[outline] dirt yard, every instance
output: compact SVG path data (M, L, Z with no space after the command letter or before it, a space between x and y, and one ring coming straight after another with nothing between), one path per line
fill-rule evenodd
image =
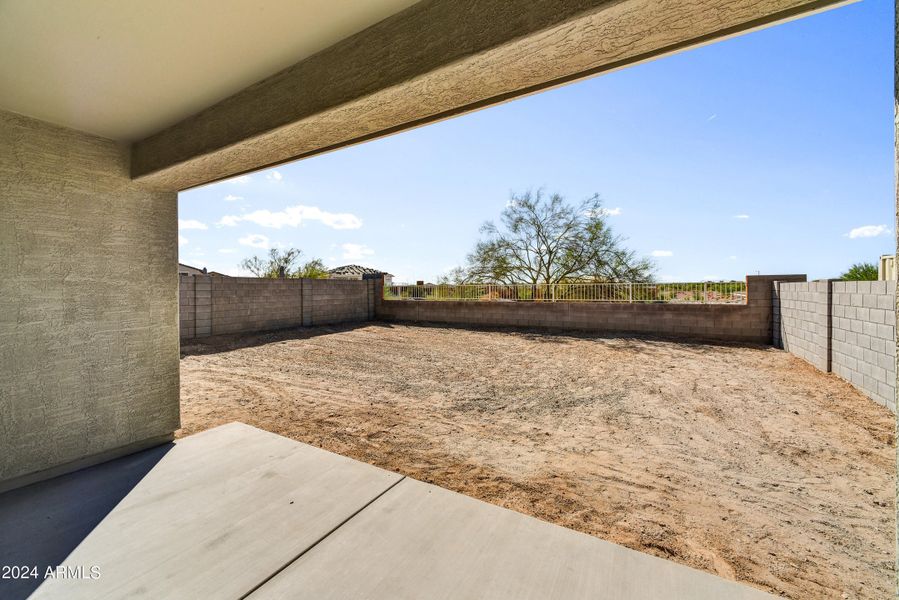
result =
M893 595L894 461L893 416L836 377L822 373L782 351L759 347L694 344L521 331L504 332L368 323L359 327L318 328L252 336L216 338L181 349L182 436L231 421L240 421L633 548L748 583L791 598L885 598Z

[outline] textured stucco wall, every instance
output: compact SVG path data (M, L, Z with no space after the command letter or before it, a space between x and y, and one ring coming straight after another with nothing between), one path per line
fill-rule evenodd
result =
M129 179L128 149L109 141L6 112L0 112L0 377L0 485L48 469L52 470L169 434L179 427L179 362L177 272L177 194L147 191Z

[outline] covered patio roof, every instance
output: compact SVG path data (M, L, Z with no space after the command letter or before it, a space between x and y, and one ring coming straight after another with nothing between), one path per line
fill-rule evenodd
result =
M141 12L126 4L99 2L49 8L41 1L0 6L0 82L0 108L131 144L131 177L158 190L177 191L412 128L574 81L854 1L850 0L618 0L425 0L314 1L270 3L265 11L238 2L226 11L217 2L180 2L167 0ZM34 39L45 40L35 49Z

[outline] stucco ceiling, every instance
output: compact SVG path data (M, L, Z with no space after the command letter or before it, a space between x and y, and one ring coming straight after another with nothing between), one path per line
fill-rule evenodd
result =
M222 99L413 4L416 0L99 0L0 0L0 108L114 139L131 141L142 138L197 112Z

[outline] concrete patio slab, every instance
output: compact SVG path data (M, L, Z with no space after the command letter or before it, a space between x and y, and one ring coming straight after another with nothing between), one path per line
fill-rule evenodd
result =
M235 422L130 456L0 495L0 565L35 566L36 577L0 580L0 599L209 598L226 599L321 598L468 598L713 599L750 599L771 597L762 592L334 454Z
M251 600L357 598L393 600L404 599L561 599L588 598L592 600L681 599L760 599L773 597L758 590L642 553L418 481L406 478L250 596Z
M25 598L52 599L151 598L240 598L330 532L403 477L396 474L241 424L233 423L183 439L175 443L4 494L0 498L0 565L38 565L41 579L47 566L80 567L82 571L58 579L0 581L0 598ZM91 579L90 567L97 567L99 578Z

